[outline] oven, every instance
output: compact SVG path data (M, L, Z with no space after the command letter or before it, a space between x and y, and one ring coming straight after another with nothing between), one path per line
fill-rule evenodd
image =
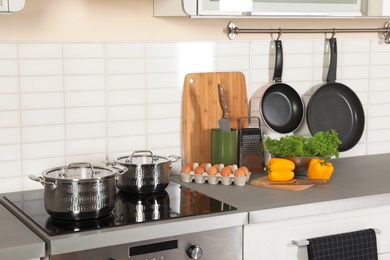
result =
M237 208L185 187L175 182L171 181L166 189L162 192L147 194L136 194L117 192L114 210L109 215L94 219L76 221L56 219L49 215L44 208L44 201L43 190L34 190L5 194L1 203L24 223L46 243L46 259L76 260L81 259L126 259L137 260L204 259L242 259L242 225L225 225L224 223L236 218L245 218L244 212L240 213Z

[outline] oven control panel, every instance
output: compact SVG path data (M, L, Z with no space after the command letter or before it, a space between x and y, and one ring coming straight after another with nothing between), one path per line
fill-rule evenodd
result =
M101 248L87 250L83 251L51 256L50 260L85 259L129 260L169 260L186 259L190 260L225 259L239 260L243 259L242 230L241 226L214 230L188 234L175 237L170 237L159 239L128 244L124 244ZM229 246L229 250L225 249Z

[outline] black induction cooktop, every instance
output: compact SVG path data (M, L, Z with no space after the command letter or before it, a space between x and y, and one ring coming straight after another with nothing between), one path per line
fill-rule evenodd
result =
M235 210L237 209L232 206L180 185L180 184L171 181L166 189L162 192L147 194L136 194L126 193L118 191L116 197L115 208L109 215L96 219L91 219L79 221L63 220L51 217L46 211L44 207L44 194L43 190L36 190L19 192L7 194L3 197L10 202L14 208L12 212L16 215L24 214L44 230L48 235L53 236L97 229L155 221L162 221L170 219Z

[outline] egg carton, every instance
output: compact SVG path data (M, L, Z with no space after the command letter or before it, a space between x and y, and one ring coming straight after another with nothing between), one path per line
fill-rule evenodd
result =
M248 172L248 174L244 177L238 177L234 176L234 172L238 169L237 165L233 165L232 173L228 176L222 176L220 173L222 169L223 167L224 169L224 164L220 164L218 168L219 172L214 176L210 176L207 174L207 170L212 166L209 162L206 166L206 170L204 173L200 174L195 174L193 170L188 173L182 173L181 171L181 180L184 182L189 183L195 180L195 183L202 184L206 183L206 180L208 184L215 185L221 182L223 186L224 185L230 185L233 183L237 186L244 186L249 180L251 173L252 172ZM198 163L194 163L193 168L194 169L199 165Z

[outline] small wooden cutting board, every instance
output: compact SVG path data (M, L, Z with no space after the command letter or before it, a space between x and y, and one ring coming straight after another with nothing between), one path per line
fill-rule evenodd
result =
M223 115L218 96L218 83L223 86L229 109L229 117L231 128L239 129L241 117L248 117L248 103L245 77L242 72L209 72L207 73L191 73L186 75L184 84L182 108L182 126L184 153L186 163L192 162L205 163L211 162L210 137L212 128L219 128L218 121ZM245 121L242 126L247 128L247 122Z
M289 184L282 184L278 185L269 183L271 182L268 177L269 176L265 176L251 181L250 182L251 185L269 188L284 190L297 191L299 191L307 189L315 185L316 184L296 184L292 183L291 185Z

